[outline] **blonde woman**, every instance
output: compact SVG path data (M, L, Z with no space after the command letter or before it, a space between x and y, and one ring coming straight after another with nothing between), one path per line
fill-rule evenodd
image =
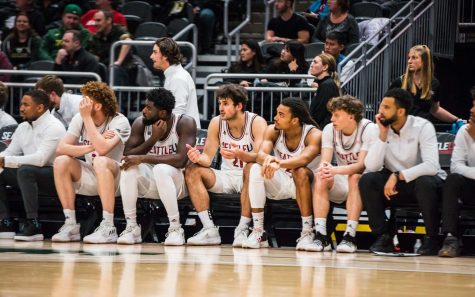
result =
M457 122L458 118L440 106L439 82L434 76L434 69L430 49L425 45L416 45L409 50L408 57L408 63L405 74L399 77L392 82L390 88L401 88L410 92L413 98L413 107L409 114L421 117L431 121L436 120L450 123Z
M314 58L310 71L311 75L316 77L315 81L310 85L315 88L318 88L316 94L312 98L310 108L310 114L320 127L323 127L330 122L331 114L326 107L328 102L331 98L341 96L341 91L339 87L340 83L336 69L336 62L333 56L329 54L323 53Z

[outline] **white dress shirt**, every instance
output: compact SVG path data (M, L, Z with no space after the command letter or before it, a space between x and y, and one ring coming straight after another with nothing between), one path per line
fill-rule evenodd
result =
M452 154L451 163L450 169L452 173L456 173L475 180L475 141L469 134L466 129L467 129L468 125L464 125L459 129L455 138L454 145L454 149Z

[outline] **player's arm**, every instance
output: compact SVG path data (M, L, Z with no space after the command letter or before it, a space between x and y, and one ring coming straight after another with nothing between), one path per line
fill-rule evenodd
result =
M258 151L259 153L260 146L263 141L264 135L267 127L267 123L262 117L258 116L254 119L252 126L252 134L254 138L253 147L253 151L249 152L241 150L240 149L236 150L236 157L241 160L247 163L256 162Z
M124 155L143 155L148 153L158 139L152 132L152 137L146 140L144 138L144 134L145 126L143 123L143 117L141 116L136 119L132 125L131 130L131 134L129 138L125 144Z
M59 157L59 155L66 155L72 157L79 157L91 152L94 151L94 147L91 145L78 145L78 137L68 131L60 141L56 149L56 153Z
M167 164L172 166L176 168L184 168L188 160L187 155L188 150L186 145L192 146L195 144L196 140L197 129L195 120L191 117L183 115L179 121L177 125L177 132L179 136L179 141L177 145L177 150L176 154L172 154L159 156L155 155L142 155L142 163L159 164Z
M347 175L356 174L360 174L364 171L365 167L364 162L366 156L368 152L364 150L361 150L358 155L358 159L356 163L348 165L340 166L333 167L333 172L334 174Z
M192 162L201 166L206 167L210 167L213 159L219 146L219 116L212 119L208 127L208 131L206 141L204 146L203 153L200 153L198 149L197 149L191 145L187 144L186 147L188 151L187 152L188 159Z
M285 160L280 160L280 168L293 169L306 166L314 159L317 157L320 152L321 148L321 131L315 128L309 131L305 139L305 143L306 145L304 149L300 155L296 157Z
M274 125L269 125L265 130L263 139L260 146L259 151L257 155L256 162L261 165L263 165L267 161L268 164L269 160L270 159L274 159L270 161L276 160L275 159L275 157L270 155L271 152L274 146L275 141L276 141L279 134L279 131L278 131L274 129Z

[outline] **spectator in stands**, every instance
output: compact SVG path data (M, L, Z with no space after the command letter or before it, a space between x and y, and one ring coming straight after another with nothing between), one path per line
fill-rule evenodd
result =
M438 255L442 257L456 257L460 255L461 248L459 243L461 234L458 226L460 214L459 207L459 199L465 205L475 206L475 201L473 191L475 187L475 85L471 90L471 94L473 105L470 111L470 116L468 124L459 129L455 139L454 148L451 159L450 174L447 178L442 193L442 232L446 235L442 247L439 251Z
M58 28L50 29L43 38L41 45L40 51L40 55L42 59L55 60L56 54L57 56L57 51L61 49L63 40L62 40L64 33L68 30L77 30L81 32L81 47L87 48L88 44L90 40L90 35L89 31L82 26L79 21L82 14L82 11L80 7L74 4L68 4L65 8L62 15L62 26Z
M438 190L442 185L446 175L445 171L441 170L439 163L437 139L434 127L430 122L420 117L409 115L412 104L412 96L408 91L398 88L387 91L380 105L376 120L378 136L371 146L365 159L366 173L360 179L359 186L364 207L367 212L370 226L373 234L377 235L377 239L370 248L370 252L392 252L393 248L391 231L385 213L386 206L417 203L421 210L426 229L426 235L423 243L416 252L422 255L436 255L439 249L438 236L440 221L438 208L439 204Z
M305 74L308 72L309 66L308 62L305 59L305 46L301 42L294 40L290 40L285 43L282 49L280 54L280 58L274 60L270 62L268 66L265 70L265 73L274 74ZM283 82L276 82L276 80L270 80L280 85L283 84L289 86L294 86L301 81L298 79L294 79L292 80L287 80ZM268 81L264 79L260 82L264 84Z
M94 35L97 29L95 23L94 19L94 15L100 10L106 10L111 12L112 16L112 23L123 26L125 28L127 28L127 23L124 15L116 10L119 3L119 0L96 0L96 9L92 9L88 11L82 16L80 20L82 25Z
M286 42L290 40L297 40L304 44L310 42L311 38L309 25L305 18L293 12L293 6L294 0L275 0L275 9L279 15L269 21L265 35L265 42Z
M82 99L82 95L77 95L65 92L63 82L60 78L54 75L45 75L36 83L35 88L41 90L45 91L48 95L50 100L50 109L52 114L61 121L66 128L68 127L72 119L79 111L79 106Z
M460 119L440 106L439 99L440 101L439 82L434 76L433 63L430 50L426 45L416 45L409 50L408 57L408 63L405 74L397 78L391 83L390 88L401 88L409 91L413 98L413 107L409 112L409 114L424 118L432 122L439 121L450 123L456 122Z
M347 215L348 221L342 240L336 248L337 252L354 253L357 248L355 239L358 223L363 206L358 185L359 180L364 170L364 161L369 148L375 137L375 126L373 122L364 118L364 104L356 98L348 95L339 97L335 97L328 102L327 108L332 114L332 122L325 126L322 133L322 139L321 160L314 179L313 200L313 205L315 221L315 230L316 234L314 242L306 247L306 251L326 251L331 250L331 240L327 233L327 218L330 208L330 201L341 205L346 202ZM336 158L337 167L331 164Z
M3 42L2 47L9 58L12 65L15 69L27 69L31 62L42 59L39 55L39 50L41 43L41 37L31 28L28 15L22 12L17 14L15 21L15 26L11 33L7 36Z
M54 71L83 72L97 72L98 64L96 57L84 49L81 45L81 33L76 30L69 30L64 33L63 40L63 48L58 51L55 60ZM65 76L63 79L64 83L69 84L83 84L93 79L90 77L71 77Z
M30 22L31 26L39 35L43 35L46 31L45 26L45 21L44 17L43 12L36 7L35 0L16 0L17 11L23 13L27 15Z
M115 196L119 189L120 170L119 163L123 155L124 146L130 134L130 125L127 118L118 112L118 104L113 90L106 84L102 82L91 81L82 86L81 93L85 96L80 105L80 113L74 116L66 134L60 141L57 148L57 156L54 162L54 176L55 184L65 217L65 222L57 234L53 235L52 241L65 242L80 240L80 225L76 223L75 204L76 193L91 196L99 195L102 204L103 214L103 220L93 233L85 237L83 241L87 243L115 243L118 237L113 219L114 213ZM84 156L86 161L79 160L75 157Z
M263 140L256 158L256 162L249 166L249 178L245 179L243 187L249 190L249 198L252 211L253 228L252 232L242 244L242 247L256 249L269 246L264 226L264 209L267 197L274 200L279 200L291 198L296 200L301 215L302 225L302 230L296 246L296 250L305 250L305 247L313 242L312 197L312 191L311 186L313 178L313 173L317 168L317 157L320 153L321 141L321 131L315 127L316 124L310 116L307 104L299 98L286 98L278 105L274 124L267 127L265 131Z
M197 212L203 227L198 233L188 239L187 244L196 245L213 245L222 243L218 229L213 222L210 210L210 201L208 192L229 194L236 193L241 193L241 219L234 233L233 247L240 247L249 233L249 225L251 221L251 213L248 196L248 189L243 187L243 180L247 173L249 168L246 163L256 162L257 153L261 144L266 126L266 122L262 117L244 110L248 99L246 90L241 86L227 83L219 88L216 95L219 103L220 115L213 118L209 124L206 142L202 153L196 148L189 146L187 154L192 164L188 165L185 171L185 177L190 197ZM212 169L211 165L218 150L223 160L219 170Z
M337 71L342 61L347 57L341 53L345 50L344 38L342 34L338 32L334 31L327 34L325 41L324 52L331 55L335 58ZM339 74L340 82L342 83L346 81L354 72L355 68L355 64L352 60L348 60L343 64L341 66L342 68Z
M0 81L0 129L7 126L16 125L17 123L15 119L9 114L4 111L4 109L8 101L9 97L9 93L8 88L4 83Z
M131 40L131 36L123 26L114 24L112 22L112 12L108 10L98 10L94 16L94 20L97 31L90 44L90 52L98 57L99 61L105 65L108 65L112 62L114 66L114 85L124 86L136 83L133 79L136 75L136 68L133 62L132 54L130 45L122 45L118 47L115 53L115 61L111 61L110 53L110 49L113 43L118 41Z
M215 31L215 26L219 9L217 4L221 1L215 0L195 0L191 2L193 6L193 11L198 20L196 20L199 32L198 36L199 38L199 54L206 54L211 53L213 45L213 39Z
M318 25L314 36L320 40L320 41L325 42L327 34L334 31L342 33L344 37L344 43L346 44L359 42L359 30L358 25L354 17L348 13L350 5L350 0L328 0L328 4L330 12L329 15L321 19Z
M0 69L11 70L13 69L12 65L7 56L4 52L0 50ZM0 81L6 82L11 80L10 79L11 75L7 74L4 74L0 75Z
M51 115L48 109L49 101L47 94L39 90L33 90L25 93L21 101L20 112L24 121L15 131L10 144L6 150L0 153L0 166L2 170L0 174L0 238L11 238L24 241L38 241L44 239L38 217L38 192L50 195L56 195L54 184L53 171L52 166L58 141L63 137L66 131L63 125ZM8 207L8 198L4 187L8 185L20 189L26 213L26 221L24 227L19 233L15 234Z
M173 113L178 114L185 114L194 118L198 129L201 127L200 122L195 84L191 76L181 65L182 56L178 44L171 38L165 37L157 40L153 47L153 51L150 57L153 62L153 67L163 71L165 77L164 88L170 90L174 96L176 101L175 108L173 109Z
M264 64L263 58L260 47L257 41L251 40L246 40L241 43L240 48L240 59L237 63L232 64L227 73L234 73L238 74L245 73L255 74L263 72ZM248 78L242 79L226 79L225 82L240 84L241 86L248 87L253 86L254 78Z
M183 245L185 241L184 230L180 222L180 217L177 200L187 196L184 174L184 168L188 161L187 154L188 150L186 146L194 146L196 142L196 136L197 132L195 120L191 117L186 115L177 115L172 113L175 104L175 100L171 92L163 88L153 89L147 93L143 115L137 118L132 125L132 133L126 144L121 168L120 189L127 226L116 242L124 244L142 243L141 228L137 223L137 199L142 197L147 198L159 199L163 202L169 221L169 226L164 245Z
M43 16L44 14L46 28L50 28L50 27L52 23L61 19L61 8L59 4L60 0L38 0L37 2L39 7L43 12Z
M310 114L320 127L323 127L329 123L331 119L331 114L327 108L327 104L330 99L341 95L340 85L338 75L336 72L336 67L335 60L331 54L322 53L314 58L310 72L316 78L311 86L317 89L316 95L312 97L310 107Z
M302 13L306 18L308 22L317 27L320 19L327 16L329 14L328 1L329 0L315 0L308 8L305 12Z

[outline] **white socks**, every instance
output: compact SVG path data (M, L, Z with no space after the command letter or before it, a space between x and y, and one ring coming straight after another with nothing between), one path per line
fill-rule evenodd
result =
M76 219L76 217L75 210L65 209L63 209L63 212L65 216L65 224L77 224Z
M208 210L204 210L206 211L199 212L198 215L202 223L204 229L205 228L210 228L215 227L214 223L212 220L211 212Z
M350 236L355 237L356 235L356 230L358 225L358 221L348 220L347 223L347 227L345 233L348 233Z
M261 212L257 213L252 213L253 227L255 229L256 229L260 231L264 231L264 212Z
M320 233L323 235L327 235L327 229L326 225L327 219L325 218L316 218L314 219L315 223L315 229L316 233Z

